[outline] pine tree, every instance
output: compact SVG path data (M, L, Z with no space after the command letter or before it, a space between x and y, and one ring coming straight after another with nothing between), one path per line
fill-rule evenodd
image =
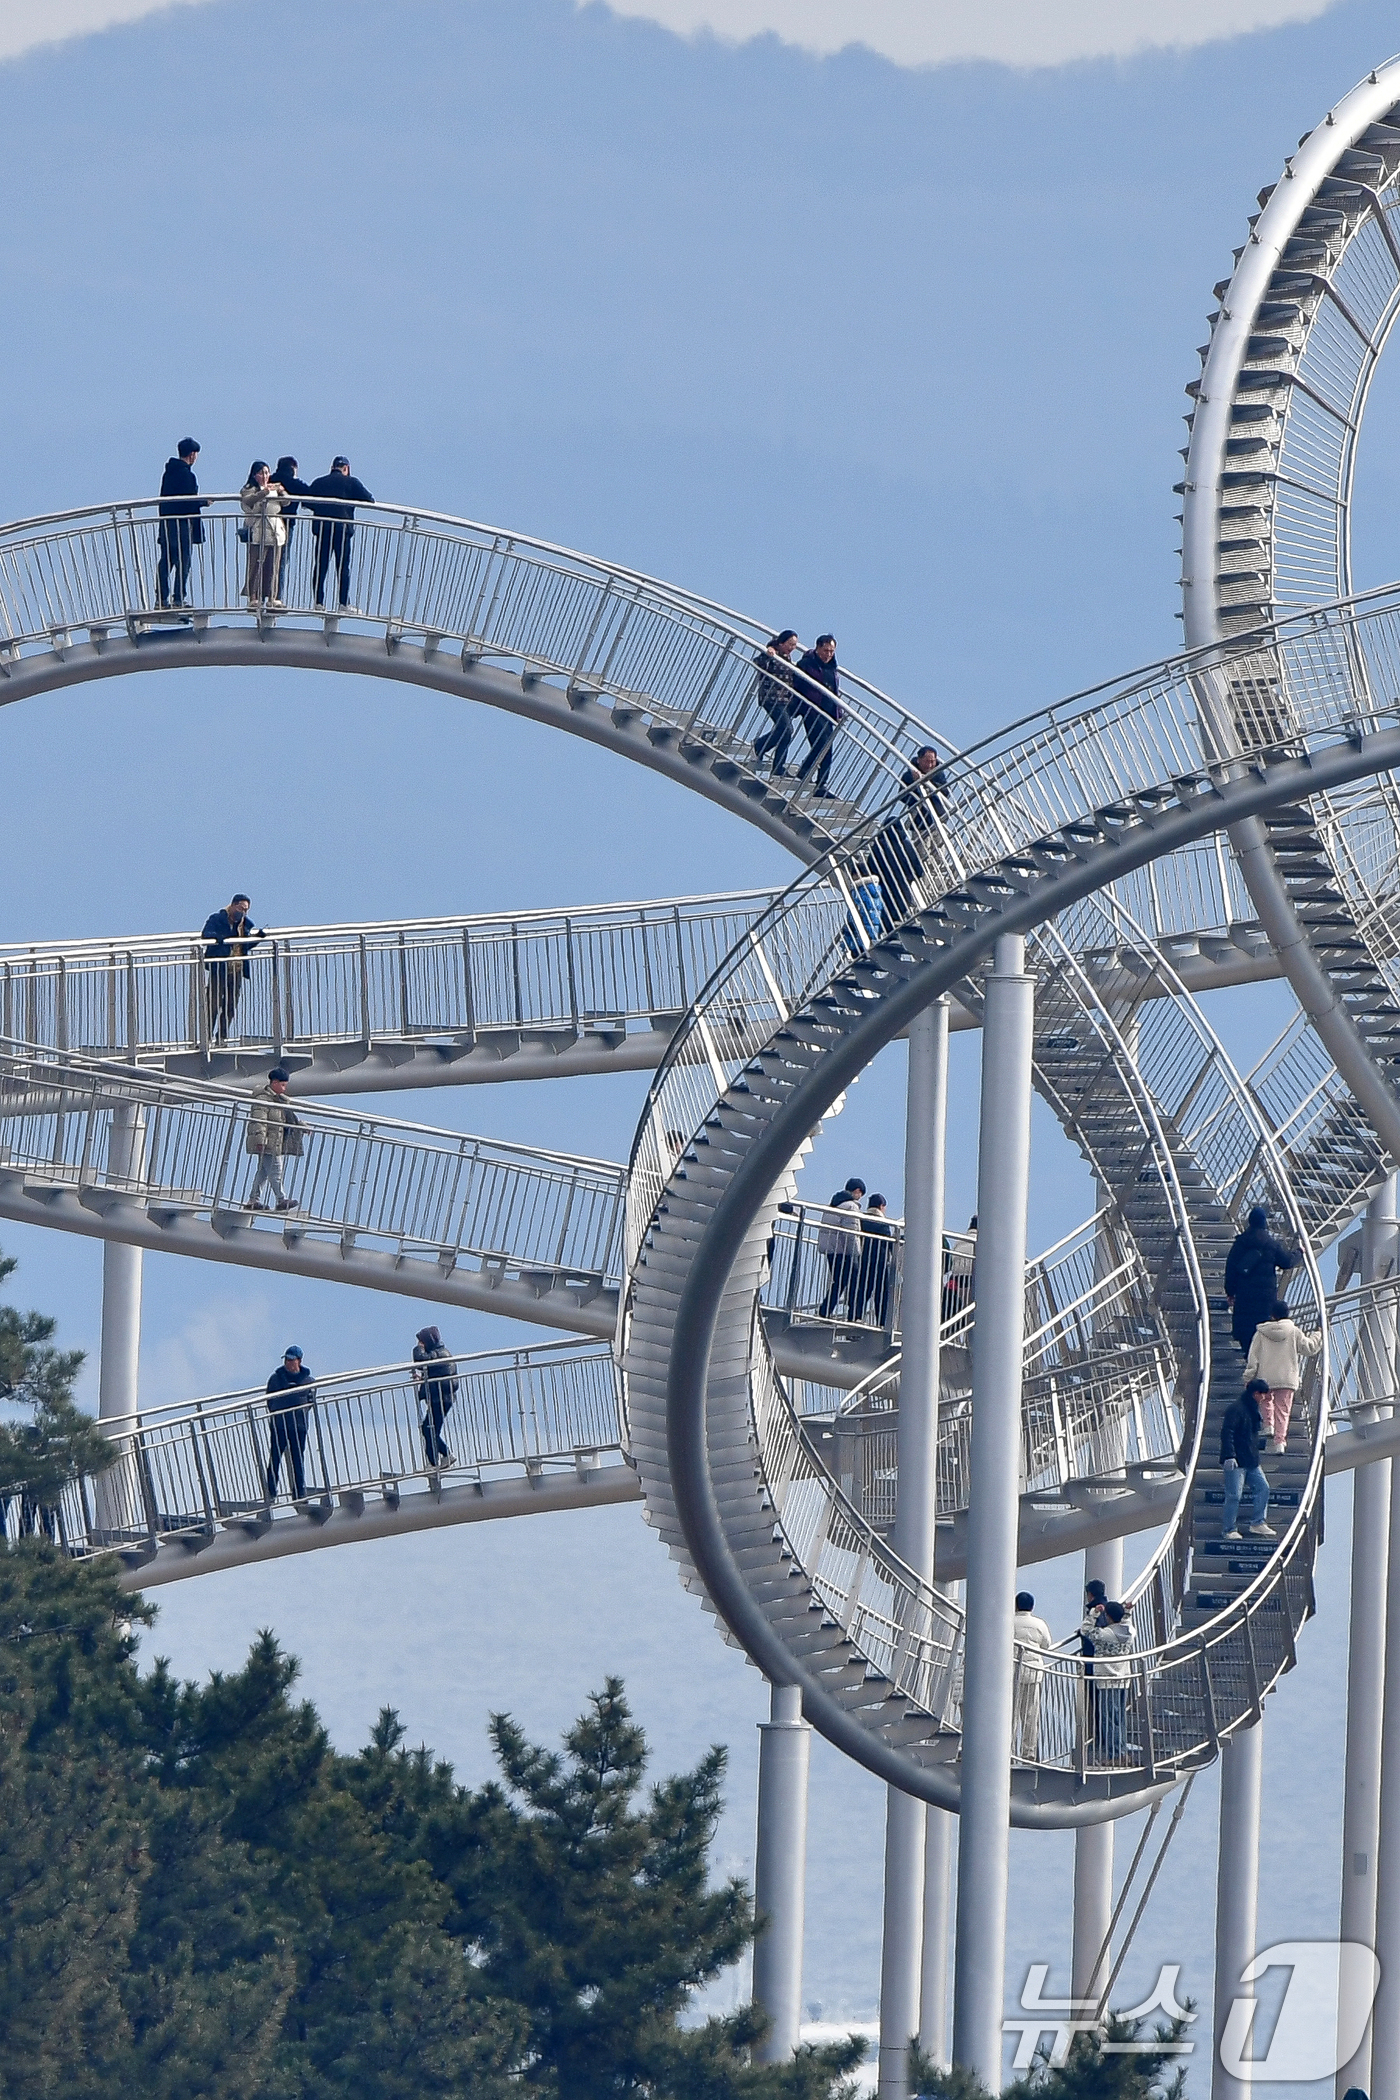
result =
M99 1428L74 1402L71 1388L84 1359L83 1351L60 1351L51 1345L57 1322L48 1316L0 1304L0 1400L29 1410L29 1420L0 1421L0 1513L17 1493L22 1497L22 1528L49 1528L43 1516L58 1500L61 1488L80 1473L93 1477L110 1465L116 1453ZM0 1283L16 1269L14 1259L0 1255Z
M1052 2065L1048 2048L1043 2045L1030 2072L1004 2088L999 2100L1182 2100L1186 2087L1186 2071L1181 2057L1172 2046L1186 2038L1189 2017L1159 2022L1152 2036L1144 2037L1145 2022L1110 2014L1102 2033L1075 2035L1063 2065ZM992 2100L983 2082L963 2068L938 2069L914 2041L911 2045L910 2071L911 2087L920 2100ZM1105 2048L1105 2044L1134 2044L1133 2051Z

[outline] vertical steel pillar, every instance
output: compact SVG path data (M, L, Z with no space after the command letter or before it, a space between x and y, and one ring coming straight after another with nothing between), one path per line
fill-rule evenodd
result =
M950 1943L950 1901L955 1817L947 1811L930 1806L926 1812L925 1874L919 2032L920 2048L938 2067L948 2065L948 1962Z
M1071 1995L1076 2001L1098 2000L1111 1972L1111 1953L1107 1942L1113 1906L1114 1826L1113 1821L1080 1827L1075 1834L1071 1983ZM1123 1541L1119 1539L1086 1550L1084 1561L1084 1581L1103 1580L1110 1599L1121 1597L1123 1582Z
M1003 934L986 985L982 1038L976 1313L972 1345L972 1422L953 2058L995 2092L1001 2089L1013 1699L1013 1621L1017 1549L1034 984L1024 973L1024 940Z
M1221 2036L1234 1997L1253 1995L1252 1986L1239 1987L1241 1974L1256 1952L1259 1836L1262 1784L1262 1724L1257 1723L1234 1736L1222 1750L1217 1894L1211 2100L1249 2100L1249 2086L1223 2070L1219 2053Z
M1369 2090L1375 2100L1400 2100L1400 1466L1391 1465L1390 1544L1377 1873L1375 1952L1380 1964L1380 1981L1368 2037L1372 2070Z
M141 1317L143 1249L107 1240L103 1249L103 1288L99 1376L99 1416L104 1419L136 1413ZM140 1178L145 1130L138 1105L125 1101L114 1110L108 1160L112 1174Z
M782 2062L793 2056L799 2042L804 1925L807 1805L811 1727L802 1718L800 1688L772 1684L769 1722L761 1724L755 1887L756 1910L767 1921L754 1945L753 1998L771 2018L770 2032L755 2053L760 2062Z
M909 1026L898 1445L898 1486L893 1548L908 1567L931 1584L934 1572L940 1350L941 1254L943 1231L949 1004L945 996L916 1018ZM926 1840L925 1804L891 1786L887 1797L878 2087L880 2100L904 2100L908 2092L908 2042L919 2031Z
M1398 1956L1393 1922L1382 1919L1378 1902L1380 1856L1383 1843L1383 1768L1387 1751L1393 1761L1400 1756L1400 1733L1387 1716L1394 1693L1400 1691L1400 1659L1390 1668L1400 1631L1390 1617L1398 1570L1390 1564L1396 1535L1392 1500L1397 1470L1389 1458L1354 1470L1350 1634L1340 1939L1373 1947L1384 1962L1380 1940L1388 1939L1391 1958ZM1391 1412L1396 1380L1396 1317L1393 1303L1378 1306L1363 1319L1359 1340L1359 1399L1368 1403L1364 1419ZM1362 1282L1378 1283L1397 1274L1396 1176L1391 1174L1370 1203L1362 1229ZM1375 2044L1369 2024L1354 2057L1337 2073L1336 2094L1381 2083L1384 2051ZM1390 1814L1400 1812L1392 1778ZM1389 1905L1397 1901L1397 1885L1390 1879Z

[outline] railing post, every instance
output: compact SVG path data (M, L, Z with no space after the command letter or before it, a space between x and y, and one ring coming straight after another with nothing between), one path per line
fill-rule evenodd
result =
M397 949L399 988L400 997L399 1032L402 1037L409 1034L409 990L405 933L401 927L398 934Z
M565 943L571 1027L576 1036L579 1031L579 1010L572 920L566 916L564 922Z
M511 940L511 956L515 1027L522 1028L524 1024L522 984L520 962L518 925L513 921L510 928Z
M272 1046L274 1057L280 1061L284 1045L283 1015L282 952L279 942L274 938L270 945L271 987L272 1012L271 1017Z
M133 955L128 950L125 961L126 997L126 1034L128 1059L133 1064L137 1062L139 1046L139 1012L136 967Z
M464 1005L467 1032L474 1046L476 1033L476 1013L473 980L472 949L470 927L463 927Z
M1002 934L986 984L983 1028L978 1190L977 1309L972 1348L973 1429L968 1527L966 1643L953 2062L977 2074L992 2091L1001 2087L1013 1703L1013 1619L1017 1541L1034 1001L1034 982L1024 971L1024 939Z
M358 937L358 964L361 1026L360 1037L367 1053L371 1042L370 997L370 983L366 936L361 932Z

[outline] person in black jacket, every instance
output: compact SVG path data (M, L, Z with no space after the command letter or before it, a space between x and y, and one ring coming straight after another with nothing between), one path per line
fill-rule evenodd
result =
M1223 1471L1222 1539L1239 1540L1238 1517L1244 1486L1249 1485L1252 1495L1251 1521L1245 1528L1250 1537L1273 1538L1277 1533L1264 1521L1269 1502L1269 1485L1260 1464L1263 1428L1259 1397L1270 1390L1262 1380L1250 1380L1241 1397L1227 1408L1222 1421L1220 1461Z
M792 710L806 731L809 748L797 775L804 781L815 765L816 771L814 794L824 798L829 794L827 783L836 731L845 714L839 698L840 691L835 638L829 634L819 635L813 649L805 653L799 661L795 682L797 697Z
M771 753L771 778L785 777L787 756L793 733L793 710L796 702L790 662L799 644L795 630L787 629L775 635L754 660L757 677L754 696L760 709L768 716L771 726L753 741L754 758L760 762Z
M160 488L157 587L158 602L162 608L184 607L193 546L204 543L203 524L199 514L205 504L198 497L198 485L193 466L201 447L190 437L179 442L176 455L166 461Z
M294 526L300 507L297 501L285 501L281 502L281 516L286 528L286 538L283 549L280 573L280 588L284 602L295 602L289 584ZM283 455L278 461L271 477L272 481L280 485L288 498L308 497L312 488L298 478L298 462L293 455Z
M896 812L882 824L870 846L869 863L880 883L882 912L881 933L886 936L911 916L916 902L916 884L926 871L925 850L936 841L938 823L946 813L946 775L934 746L923 746L916 753L910 767L905 770Z
M1233 1242L1225 1265L1224 1292L1233 1312L1232 1333L1243 1354L1247 1356L1258 1324L1272 1317L1273 1306L1279 1296L1277 1273L1299 1266L1303 1259L1301 1250L1287 1250L1268 1233L1268 1212L1262 1205L1251 1208L1246 1228Z
M350 472L350 461L343 455L336 455L330 472L311 483L308 492L313 522L314 558L314 603L319 608L323 607L327 571L333 556L336 564L339 606L343 610L356 610L350 606L350 589L354 502L374 502L371 492Z
M208 1029L210 1042L227 1039L254 946L267 936L252 924L248 897L237 893L228 906L210 914L202 929L207 977Z
M451 1369L452 1359L435 1325L418 1330L413 1351L414 1377L426 1411L420 1425L428 1468L454 1464L453 1456L442 1435L443 1425L458 1396L458 1383Z
M308 1429L310 1403L314 1398L314 1376L304 1364L302 1348L293 1344L266 1384L267 1403L271 1424L271 1451L267 1474L267 1499L270 1504L276 1492L283 1453L289 1457L295 1496L298 1501L305 1498L304 1453Z
M871 1194L862 1223L862 1239L853 1315L856 1320L865 1320L868 1311L882 1329L889 1326L890 1304L893 1275L895 1228L887 1215L886 1199L881 1194Z

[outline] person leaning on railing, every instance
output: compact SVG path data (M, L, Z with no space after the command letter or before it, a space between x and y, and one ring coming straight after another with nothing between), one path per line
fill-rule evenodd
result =
M208 1033L211 1042L228 1037L254 946L267 936L252 925L249 898L237 892L228 906L209 915L202 930L207 978Z

